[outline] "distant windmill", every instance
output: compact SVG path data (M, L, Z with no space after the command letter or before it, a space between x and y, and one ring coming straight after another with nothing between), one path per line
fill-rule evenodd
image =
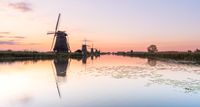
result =
M55 52L70 52L70 48L68 40L67 36L68 37L67 33L64 32L66 31L59 31L58 28L59 23L61 14L59 13L56 26L55 29L55 31L54 32L50 32L46 33L49 35L50 34L54 34L53 40L52 43L50 51L51 50L52 50L53 47L53 50ZM56 37L56 40L55 45L54 43ZM53 44L54 45L54 49L53 46Z
M87 42L90 42L90 40L84 39L83 41L84 43L82 45L82 53L85 57L87 54L87 47L89 47L89 45L87 45Z

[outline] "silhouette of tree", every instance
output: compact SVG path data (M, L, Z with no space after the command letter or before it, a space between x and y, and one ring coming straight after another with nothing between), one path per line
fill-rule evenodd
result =
M192 53L192 51L190 50L188 50L188 53Z
M158 52L157 46L155 45L150 45L147 49L149 53L154 53Z
M76 53L82 53L82 50L79 49L74 52Z
M200 50L198 49L196 49L195 52L198 53L200 52Z
M130 53L133 53L133 50L131 50Z

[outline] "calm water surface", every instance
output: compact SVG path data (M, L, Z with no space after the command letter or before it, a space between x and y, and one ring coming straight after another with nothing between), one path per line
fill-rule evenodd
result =
M89 58L86 60L64 59L37 61L31 61L9 62L0 63L0 107L200 107L200 65L190 65L159 61L152 59L133 58L118 56L107 55L96 58Z

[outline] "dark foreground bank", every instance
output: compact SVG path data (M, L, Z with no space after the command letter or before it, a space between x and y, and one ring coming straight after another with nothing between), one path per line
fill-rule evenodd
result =
M62 58L82 58L82 54L80 53L58 53L48 52L44 52L28 51L0 51L0 61L9 60L29 60L29 59L31 60L38 59L36 60L41 59L47 59Z

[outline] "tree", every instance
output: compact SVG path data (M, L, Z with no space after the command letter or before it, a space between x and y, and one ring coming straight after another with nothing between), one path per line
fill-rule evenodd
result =
M188 50L188 53L192 53L192 51L190 50Z
M149 53L154 53L158 52L157 46L155 45L150 45L147 49Z
M74 52L76 53L82 53L82 50L79 49Z
M200 51L198 48L197 50L196 48L195 53L199 53Z
M133 50L131 50L130 53L133 53Z

